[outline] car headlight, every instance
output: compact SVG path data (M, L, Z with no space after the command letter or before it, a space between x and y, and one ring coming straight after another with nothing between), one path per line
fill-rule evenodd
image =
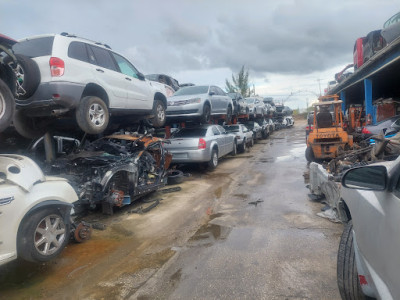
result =
M201 98L193 98L191 99L186 100L170 101L168 102L168 106L177 106L196 103L201 103Z

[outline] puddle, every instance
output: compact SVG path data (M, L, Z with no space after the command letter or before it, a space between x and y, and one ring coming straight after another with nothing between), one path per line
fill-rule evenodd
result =
M234 194L233 196L243 199L247 199L249 196L246 194Z

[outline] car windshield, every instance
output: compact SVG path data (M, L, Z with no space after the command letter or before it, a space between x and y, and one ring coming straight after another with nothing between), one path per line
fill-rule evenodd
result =
M145 75L145 78L149 79L147 80L157 81L158 79L158 75L156 74L147 74L149 75Z
M210 86L192 86L188 87L185 87L180 89L174 93L174 96L187 95L205 94L208 93L209 87Z
M206 135L207 129L208 128L184 128L176 132L172 135L172 138L182 138L199 137L203 137Z
M227 94L230 98L235 99L237 98L237 94L235 93L227 93Z
M255 99L253 98L247 98L245 99L247 103L254 103L255 101Z
M44 37L25 40L20 42L16 43L12 48L15 54L19 54L24 55L31 58L51 55L54 38L54 36L47 36L49 37Z
M239 125L233 125L229 126L224 126L224 129L229 132L239 132Z

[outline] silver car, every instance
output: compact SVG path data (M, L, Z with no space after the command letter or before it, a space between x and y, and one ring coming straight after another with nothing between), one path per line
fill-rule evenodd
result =
M338 279L338 286L343 299L365 299L365 295L371 297L381 299L400 299L400 262L399 258L400 244L400 157L393 161L388 161L351 169L345 173L342 179L342 191L341 196L343 200L342 206L348 221L344 229L339 246L337 271Z
M253 134L254 133L245 126L246 125L240 124L235 124L233 125L228 125L224 126L224 129L228 132L235 134L237 143L238 150L241 152L245 152L246 148L254 145Z
M262 98L254 97L249 97L244 99L247 103L249 108L249 114L250 116L255 118L258 117L263 117L265 114L265 108L264 103Z
M173 96L167 99L167 119L172 120L193 119L197 119L202 123L209 123L211 115L225 115L227 123L231 120L233 111L233 103L231 98L227 96L225 92L220 87L207 85L205 86L190 86L182 88L175 92Z
M220 125L202 125L190 128L183 128L173 133L169 144L165 144L165 148L173 155L172 159L172 163L207 163L210 169L214 169L218 166L218 159L230 153L236 156L237 143L234 135L229 133Z

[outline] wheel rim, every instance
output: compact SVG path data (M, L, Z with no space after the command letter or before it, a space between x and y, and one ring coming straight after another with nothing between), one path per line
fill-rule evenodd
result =
M46 256L51 255L58 251L62 246L66 238L66 226L60 215L53 214L45 217L40 221L35 230L34 235L34 245L37 251L41 254Z
M105 114L104 110L101 105L95 103L90 106L89 113L90 120L94 126L99 127L103 126L105 122Z
M204 118L207 123L210 121L210 110L209 106L205 106L204 111Z
M6 109L6 103L4 97L2 93L0 93L0 119L2 118L5 113Z
M244 141L243 144L243 150L246 150L246 141Z
M217 166L218 162L218 157L216 153L214 151L213 158L213 165L216 166Z
M25 73L21 65L18 64L15 72L16 76L16 95L20 97L26 94L26 91L23 86L24 82L24 75Z
M157 107L156 114L157 114L157 118L161 121L164 121L165 117L165 111L162 105L160 103Z

